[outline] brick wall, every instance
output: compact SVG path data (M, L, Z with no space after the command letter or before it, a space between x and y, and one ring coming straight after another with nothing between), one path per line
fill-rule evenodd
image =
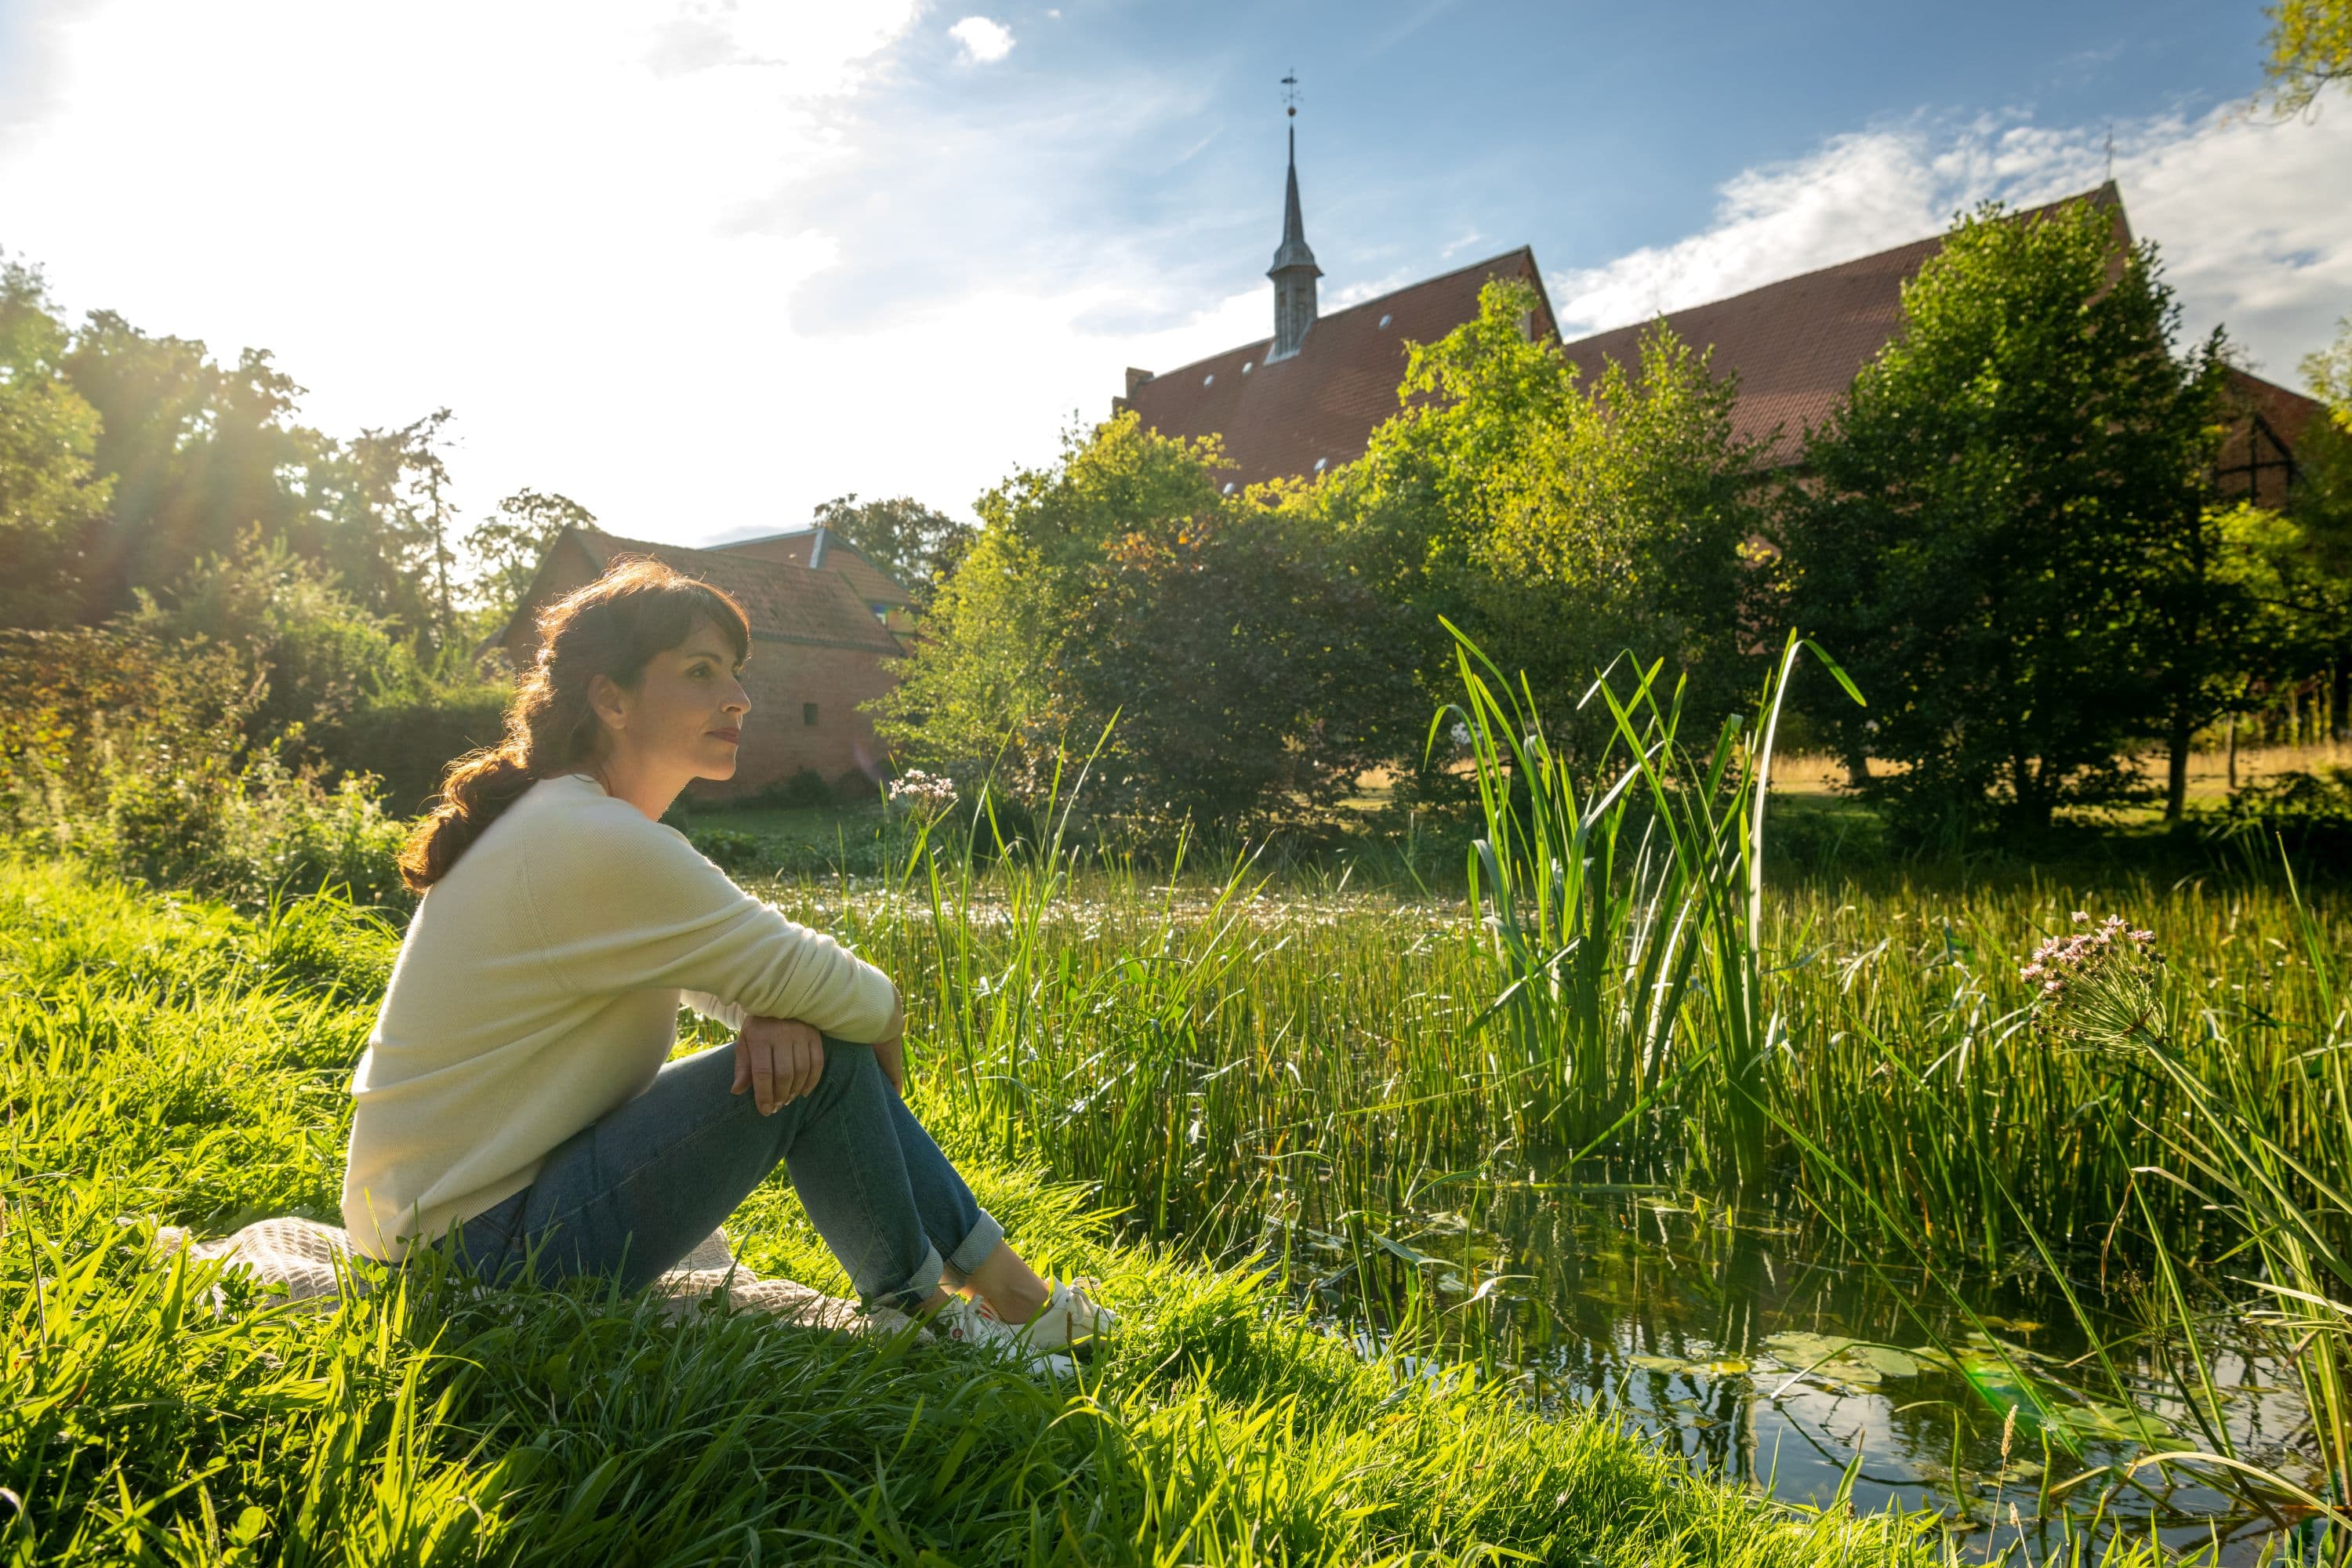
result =
M877 656L867 651L756 640L741 679L752 706L744 724L736 777L723 784L701 783L692 787L696 795L719 797L751 793L767 783L787 778L803 767L813 768L831 784L853 768L871 778L878 776L883 752L874 734L870 717L857 709L896 684ZM807 704L815 705L815 723L807 723Z

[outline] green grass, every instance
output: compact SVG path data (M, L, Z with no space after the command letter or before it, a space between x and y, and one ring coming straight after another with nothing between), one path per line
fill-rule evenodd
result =
M1100 1274L1134 1328L1072 1388L1045 1388L942 1347L840 1338L709 1312L672 1323L648 1307L588 1293L465 1292L421 1268L328 1313L302 1313L236 1293L226 1316L207 1307L205 1271L155 1261L148 1217L217 1232L261 1213L331 1214L347 1118L343 1080L364 1039L394 942L392 931L330 899L293 902L261 919L19 862L0 881L0 1090L10 1154L0 1256L0 1557L29 1563L811 1562L1839 1563L1928 1562L1913 1521L1802 1512L1694 1480L1600 1415L1540 1416L1470 1370L1419 1376L1396 1359L1364 1360L1297 1315L1274 1280L1111 1236L1091 1201L1035 1157L991 1156L944 1091L928 1102L994 1212L1057 1266ZM831 1283L812 1234L783 1190L757 1194L738 1228L751 1260Z

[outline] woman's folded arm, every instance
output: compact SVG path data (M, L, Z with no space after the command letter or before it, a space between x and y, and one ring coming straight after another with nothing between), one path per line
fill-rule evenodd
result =
M648 821L624 803L612 802L611 823L593 858L556 847L524 858L527 900L539 924L548 962L561 984L584 994L662 987L699 994L712 1008L688 997L688 1005L738 1029L749 1015L799 1019L840 1038L868 1043L884 1037L898 1004L890 979L824 934L799 924L745 892L673 830Z

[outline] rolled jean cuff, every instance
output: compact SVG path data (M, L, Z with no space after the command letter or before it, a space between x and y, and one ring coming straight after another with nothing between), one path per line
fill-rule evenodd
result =
M912 1313L936 1292L946 1271L935 1246L927 1247L926 1258L914 1275L895 1289L860 1292L862 1301L866 1307L887 1306Z
M952 1283L961 1284L990 1258L1003 1240L1004 1233L1001 1225L983 1208L975 1225L964 1239L946 1259L945 1272Z

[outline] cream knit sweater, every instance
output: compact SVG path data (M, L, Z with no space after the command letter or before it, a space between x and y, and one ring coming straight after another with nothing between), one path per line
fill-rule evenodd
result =
M871 1042L886 1029L898 1000L889 978L824 935L796 924L744 892L672 829L656 823L583 774L537 782L475 841L422 900L407 931L368 1047L352 1080L356 1105L341 1207L353 1247L374 1258L397 1258L413 1237L433 1238L529 1185L553 1147L645 1090L673 1047L680 1002L737 1028L751 1015L799 1018L835 1037Z

